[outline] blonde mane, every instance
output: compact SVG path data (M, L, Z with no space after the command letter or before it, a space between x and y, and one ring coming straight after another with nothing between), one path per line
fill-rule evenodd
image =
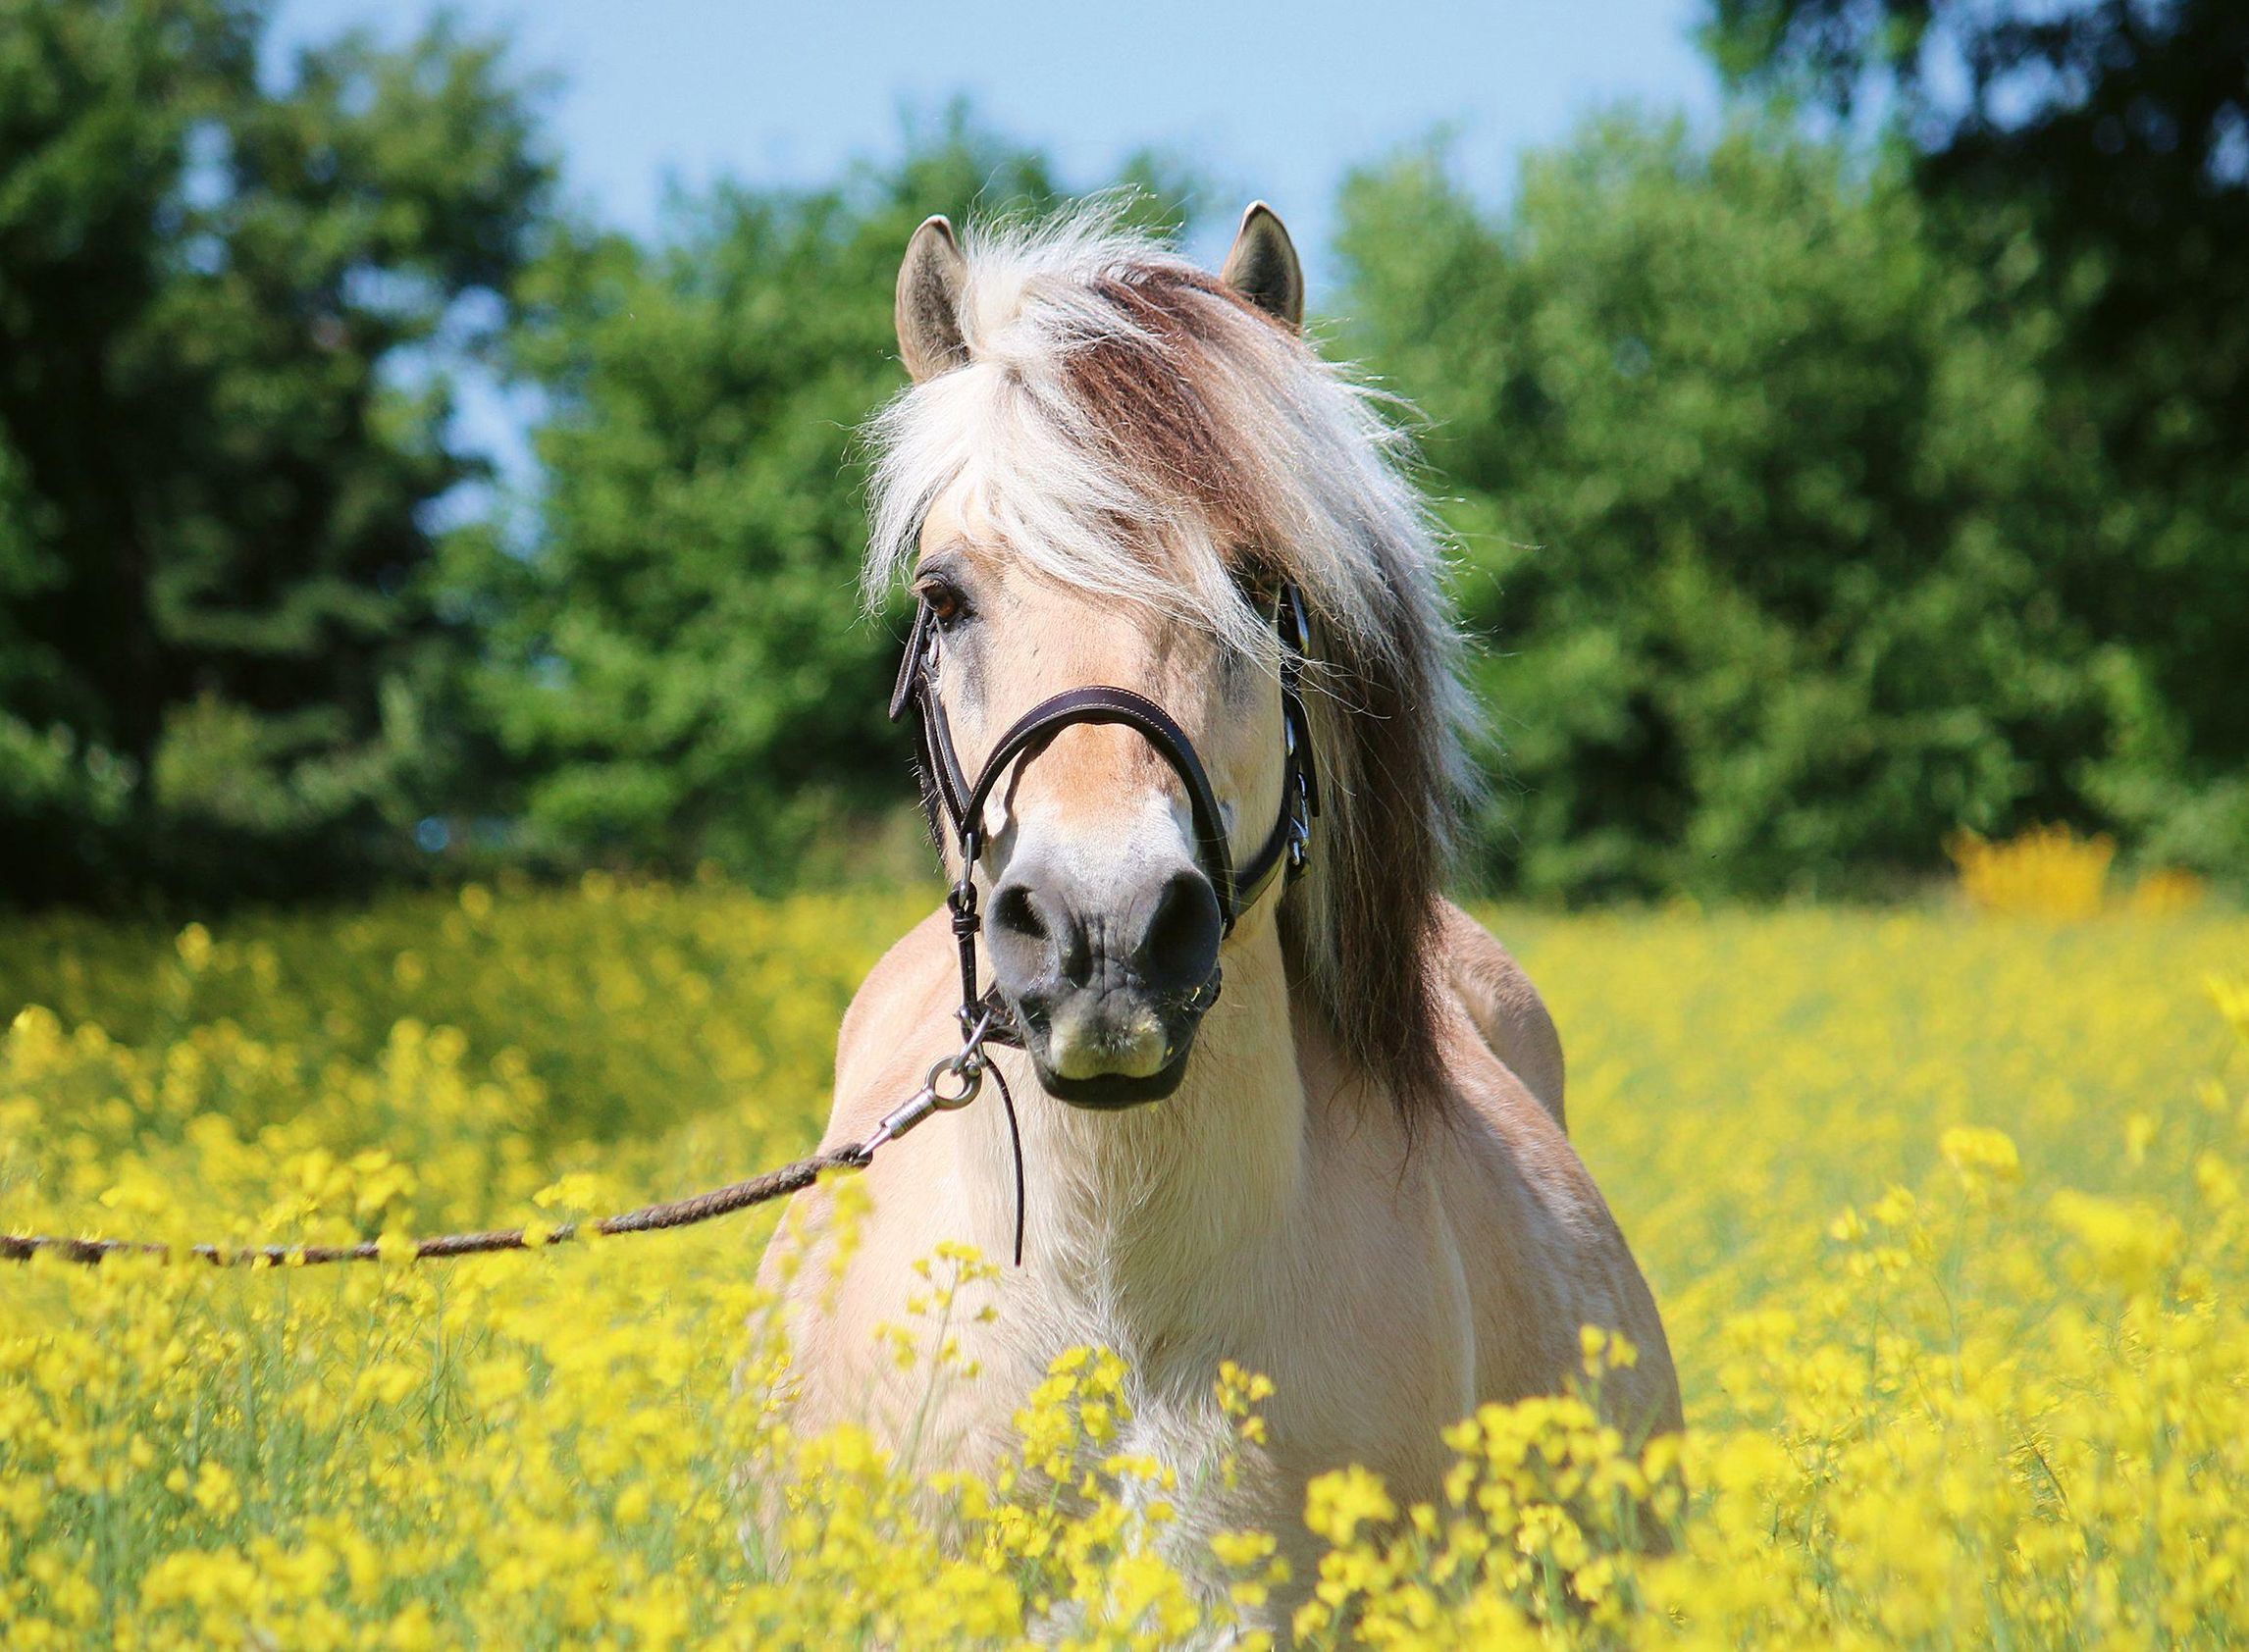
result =
M1113 206L1096 206L1048 224L976 227L963 238L968 271L959 316L968 363L905 390L873 419L872 532L863 582L876 602L915 559L919 525L936 498L958 485L1013 553L1078 589L1155 607L1278 670L1271 623L1242 594L1243 577L1295 582L1313 618L1315 664L1305 679L1326 798L1307 877L1286 896L1281 918L1292 964L1350 1056L1388 1088L1410 1118L1437 1103L1431 953L1438 888L1462 784L1467 700L1457 676L1459 645L1441 586L1441 541L1407 472L1408 448L1369 391L1210 275L1156 240L1121 229Z

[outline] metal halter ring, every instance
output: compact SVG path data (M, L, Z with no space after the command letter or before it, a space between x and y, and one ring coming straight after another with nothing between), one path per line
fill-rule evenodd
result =
M968 1105L979 1094L983 1079L983 1061L981 1056L964 1054L941 1058L931 1066L925 1079L924 1090L938 1110L955 1110ZM957 1094L947 1095L939 1086L940 1078L947 1074L953 1075L962 1086Z

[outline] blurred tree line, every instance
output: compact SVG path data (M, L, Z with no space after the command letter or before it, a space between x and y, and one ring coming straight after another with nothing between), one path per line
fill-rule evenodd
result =
M363 879L398 862L419 799L450 782L482 740L439 713L474 641L442 611L433 503L478 471L451 443L445 361L495 348L543 234L553 170L540 150L527 89L504 77L497 47L437 28L398 53L352 38L302 56L272 85L259 78L264 8L235 0L0 0L0 858L10 890L31 899L130 893L140 888L287 895Z
M835 864L910 797L903 741L881 719L895 628L856 607L863 526L856 425L896 387L889 287L906 235L926 212L1051 208L1066 194L1045 160L951 117L918 133L905 161L807 192L724 186L677 201L651 244L592 225L559 203L537 84L495 43L440 24L399 50L352 37L272 64L261 0L0 0L0 886L19 900L306 895L488 862L721 864L761 883ZM1940 0L1712 0L1707 42L1738 96L1722 131L1614 115L1530 162L1504 207L1472 198L1439 148L1391 158L1347 181L1330 340L1421 408L1430 479L1463 549L1457 581L1493 723L1473 877L1535 894L1854 891L1928 870L1948 831L2056 819L2114 831L2146 856L2237 873L2249 831L2249 22L2205 0L2005 9ZM460 438L460 383L480 372L536 398L537 493L499 503ZM1151 216L1179 221L1194 191L1150 163L1130 169Z

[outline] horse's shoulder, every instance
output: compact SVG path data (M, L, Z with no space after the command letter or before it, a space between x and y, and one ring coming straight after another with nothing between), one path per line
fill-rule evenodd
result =
M1455 1242L1461 1249L1477 1310L1480 1381L1485 1399L1532 1392L1555 1360L1574 1367L1577 1328L1588 1323L1623 1330L1644 1353L1641 1368L1619 1378L1618 1413L1667 1428L1679 1425L1676 1378L1653 1299L1603 1195L1555 1118L1495 1054L1463 1012L1448 1016L1440 1038L1454 1116L1451 1126L1429 1133L1438 1158L1438 1183Z
M1557 1029L1538 990L1505 947L1482 924L1451 901L1438 901L1437 943L1444 981L1488 1049L1511 1071L1557 1124L1565 1127L1563 1052Z
M1445 1200L1468 1227L1482 1229L1485 1244L1500 1244L1503 1252L1569 1271L1621 1243L1602 1195L1552 1110L1491 1047L1485 1030L1455 1002L1440 1007L1438 1029L1448 1124L1430 1132L1426 1140L1437 1149Z
M958 963L947 911L940 905L892 945L869 972L847 1008L839 1026L833 1106L826 1144L860 1139L872 1124L911 1093L927 1061L957 1042L953 1001L958 992Z
M1598 1203L1599 1195L1552 1110L1491 1047L1488 1034L1461 1005L1453 1004L1440 1013L1439 1040L1450 1126L1431 1133L1431 1141L1443 1143L1456 1169L1480 1188L1495 1177L1520 1188L1535 1204L1568 1210L1589 1199Z
M947 974L955 955L945 912L940 907L895 942L869 971L850 1003L839 1024L832 1107L819 1148L824 1152L865 1139L879 1119L912 1095L929 1061L955 1039L949 991L957 991L957 974ZM759 1279L777 1290L789 1276L798 1278L800 1288L789 1292L798 1309L810 1316L796 1330L806 1336L827 1316L811 1284L814 1276L784 1264L789 1254L809 1245L815 1255L824 1246L835 1182L827 1178L791 1196L788 1216L767 1248ZM885 1162L864 1173L870 1177L889 1173Z

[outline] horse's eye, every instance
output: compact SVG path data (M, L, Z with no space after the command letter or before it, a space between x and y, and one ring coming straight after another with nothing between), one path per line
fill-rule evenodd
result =
M1278 596L1279 583L1267 570L1254 564L1235 565L1231 573L1232 580L1245 602L1260 614L1271 614Z
M968 604L965 594L957 585L943 575L930 573L917 580L914 589L918 598L928 606L933 617L941 627L951 628L968 614Z

